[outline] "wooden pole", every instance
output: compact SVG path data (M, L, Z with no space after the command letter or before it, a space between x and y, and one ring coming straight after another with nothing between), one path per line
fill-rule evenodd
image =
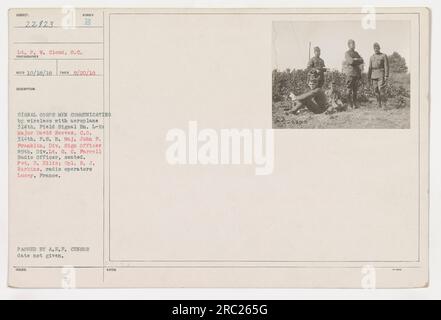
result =
M309 42L309 49L308 58L308 62L311 58L311 42Z

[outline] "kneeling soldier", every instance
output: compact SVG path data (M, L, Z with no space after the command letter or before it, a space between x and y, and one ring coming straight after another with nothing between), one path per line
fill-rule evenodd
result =
M290 96L293 101L293 113L296 114L300 109L306 108L313 112L317 114L325 112L329 106L326 94L325 93L322 88L319 87L319 81L318 77L311 76L308 83L310 90L307 92L298 96L291 93Z

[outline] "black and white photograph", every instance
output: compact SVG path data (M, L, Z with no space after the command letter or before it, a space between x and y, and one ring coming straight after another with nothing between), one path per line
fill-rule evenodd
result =
M410 22L405 20L375 21L370 25L361 19L348 21L341 20L325 21L273 21L272 55L273 59L272 82L272 121L274 129L307 128L370 129L410 129L411 79L410 71L411 53Z
M441 136L440 65L441 2L432 0L399 2L387 0L351 1L286 0L275 2L260 0L173 0L162 5L155 0L115 1L88 0L84 1L52 0L30 5L30 1L0 0L3 26L0 30L0 54L5 75L0 80L0 300L148 300L147 317L159 313L158 319L281 318L294 313L293 300L406 300L439 299L441 295L441 152L437 138Z

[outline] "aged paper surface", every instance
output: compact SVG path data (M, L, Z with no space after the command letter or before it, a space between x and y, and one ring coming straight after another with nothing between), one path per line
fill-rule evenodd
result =
M428 286L428 197L429 55L430 13L424 8L355 9L186 9L176 10L61 8L57 9L12 9L9 16L9 94L10 176L9 285L13 287L247 287L410 288Z

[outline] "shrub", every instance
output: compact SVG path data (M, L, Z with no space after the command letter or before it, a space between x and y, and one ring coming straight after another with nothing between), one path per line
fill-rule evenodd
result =
M273 70L272 77L272 95L273 103L289 100L289 93L293 92L296 96L310 89L307 86L307 74L306 70L287 70L283 71ZM409 74L399 73L392 73L389 80L386 90L386 97L397 100L397 108L406 104L410 95L410 78ZM346 78L345 74L336 70L332 71L326 72L324 88L326 90L330 88L331 83L334 83L334 88L345 103L346 89ZM358 93L358 98L360 102L367 102L374 98L375 95L368 82L366 73L363 72Z

